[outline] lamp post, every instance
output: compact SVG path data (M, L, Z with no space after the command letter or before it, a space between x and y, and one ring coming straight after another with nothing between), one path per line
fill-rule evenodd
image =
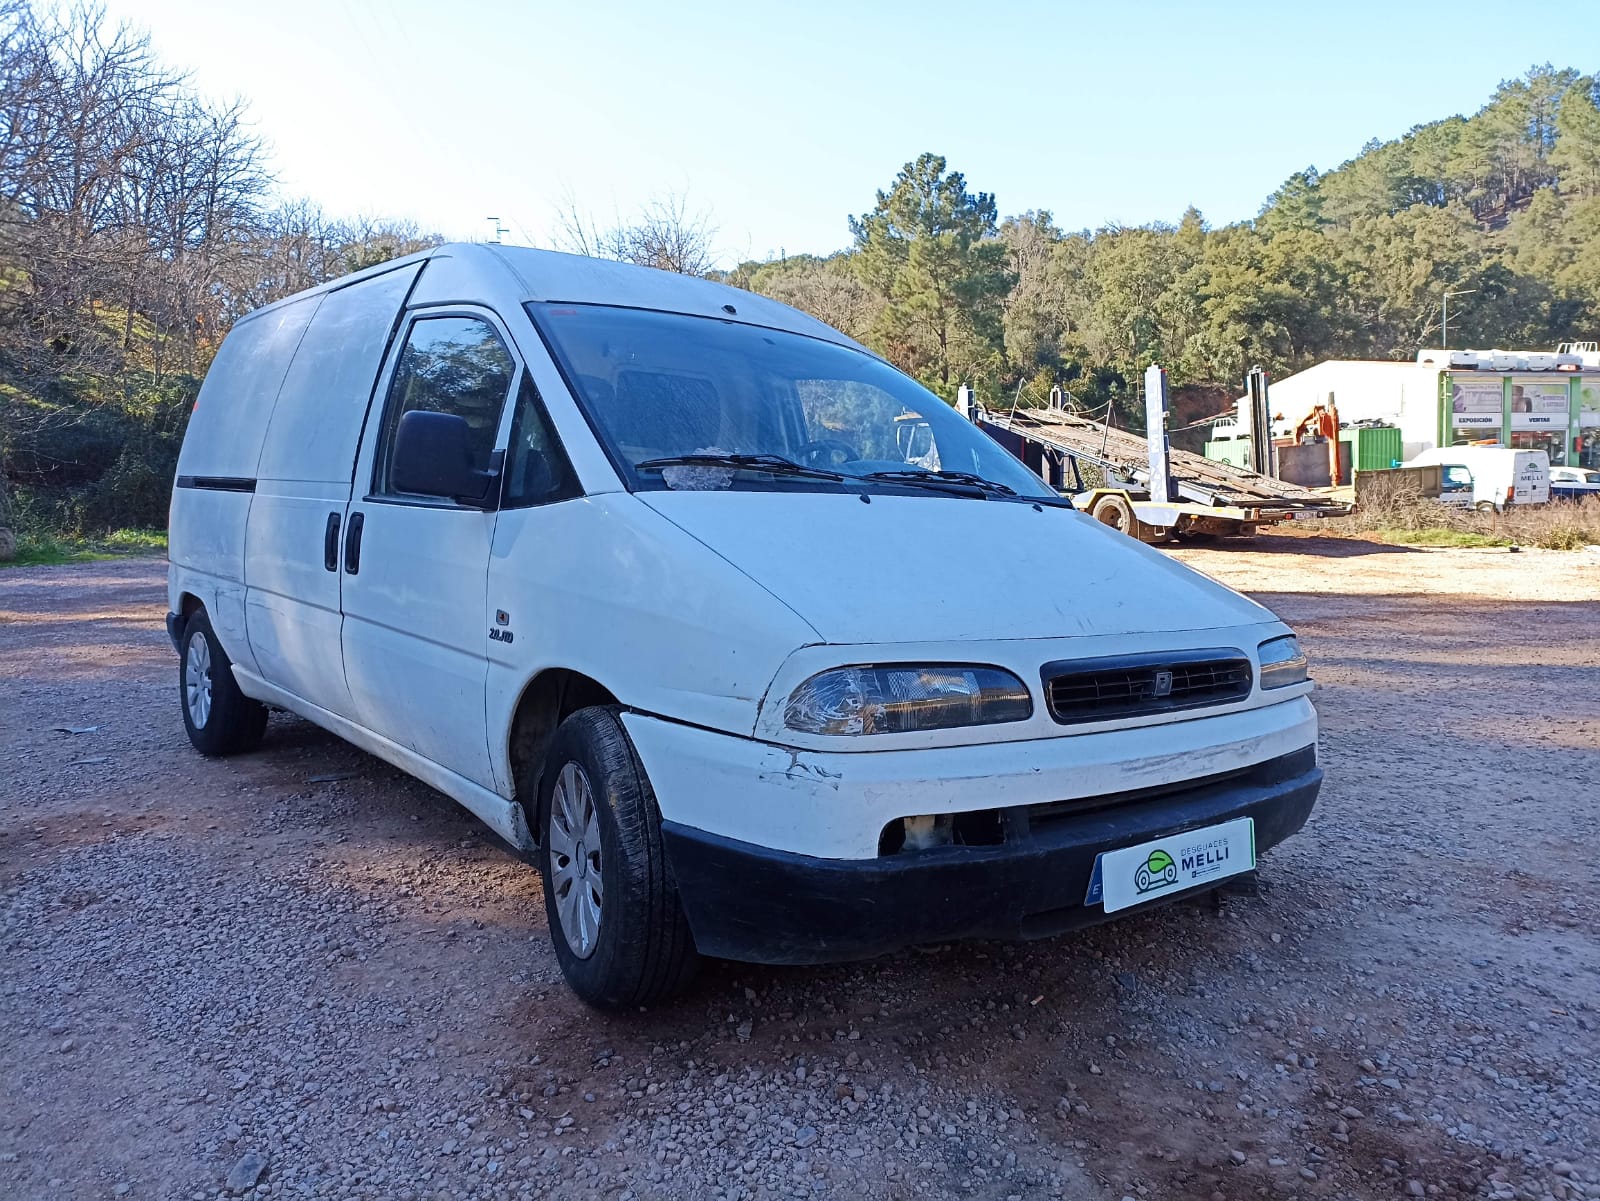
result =
M1450 297L1474 293L1478 289L1464 289L1466 290L1448 291L1443 293L1442 312L1442 332L1441 337L1442 349L1448 350L1448 301Z

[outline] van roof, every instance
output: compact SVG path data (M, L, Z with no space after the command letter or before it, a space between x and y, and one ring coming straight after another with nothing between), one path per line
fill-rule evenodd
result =
M247 314L242 321L312 295L335 291L411 263L451 258L453 269L482 280L484 293L505 294L508 283L522 301L612 305L696 315L784 330L840 344L877 355L845 335L804 312L754 292L698 277L574 254L494 244L448 243L410 256L394 259L290 296Z

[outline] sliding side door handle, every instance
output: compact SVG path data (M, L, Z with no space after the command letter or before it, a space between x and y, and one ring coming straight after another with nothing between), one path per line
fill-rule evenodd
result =
M329 514L326 525L324 543L324 565L326 570L330 572L337 572L339 564L339 532L341 520L340 512L334 512Z
M347 574L353 575L359 573L360 565L362 533L364 524L364 518L361 512L350 513L345 536L344 557L344 569Z

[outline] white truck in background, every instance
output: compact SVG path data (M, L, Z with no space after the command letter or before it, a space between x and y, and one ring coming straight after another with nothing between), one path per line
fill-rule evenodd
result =
M1546 451L1492 446L1454 446L1425 450L1403 466L1410 467L1440 465L1443 469L1443 490L1440 497L1442 503L1488 511L1503 511L1511 505L1542 504L1550 500L1550 466Z

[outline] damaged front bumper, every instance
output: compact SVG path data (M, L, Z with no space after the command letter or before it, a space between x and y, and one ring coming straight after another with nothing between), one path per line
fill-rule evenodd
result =
M699 949L710 955L767 963L814 963L866 957L915 943L969 937L1030 938L1104 919L1102 906L1085 906L1098 854L1240 817L1253 818L1258 853L1302 828L1322 781L1316 762L1316 715L1308 699L1300 697L1262 708L1143 727L1028 741L913 750L806 753L628 712L623 717L658 799L668 860ZM957 815L953 827L992 831L986 843L910 849L892 838L907 817Z
M1098 854L1242 817L1253 818L1258 854L1302 829L1312 809L1323 777L1310 747L1221 782L1149 799L1127 798L1108 808L1044 822L1030 822L1025 811L1008 824L1005 842L994 846L949 846L856 860L825 860L741 843L670 822L662 827L667 854L699 951L719 957L767 964L810 964L865 958L915 944L968 938L1033 939L1155 907L1217 886L1217 881L1108 915L1100 904L1086 904Z

